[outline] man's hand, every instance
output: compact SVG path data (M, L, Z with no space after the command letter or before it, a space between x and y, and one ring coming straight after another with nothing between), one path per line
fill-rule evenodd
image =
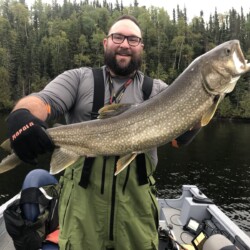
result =
M36 164L36 159L38 154L42 154L46 152L50 152L54 150L54 145L45 130L47 127L46 123L31 114L29 110L25 109L18 109L11 113L7 119L8 129L8 134L11 142L11 146L19 158L23 161L32 164Z

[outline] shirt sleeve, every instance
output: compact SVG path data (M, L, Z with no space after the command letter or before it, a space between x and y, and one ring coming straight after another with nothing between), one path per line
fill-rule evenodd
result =
M81 69L72 69L74 70L69 70L59 75L53 80L41 91L37 93L32 94L42 99L46 103L50 105L51 109L51 118L55 118L66 113L74 104L77 94L78 88L80 83L80 79L84 79L84 71Z
M187 131L183 134L178 137L174 140L172 142L172 146L178 148L184 146L186 146L191 143L196 136L201 130L201 128L200 123L199 123L191 129Z
M150 97L151 98L156 95L158 94L168 87L168 85L166 83L159 79L154 79L153 84L152 91Z

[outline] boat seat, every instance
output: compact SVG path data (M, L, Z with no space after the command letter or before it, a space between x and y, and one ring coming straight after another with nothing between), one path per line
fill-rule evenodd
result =
M36 169L31 171L30 171L25 178L25 179L22 186L22 190L33 187L40 187L48 185L56 184L58 183L57 179L53 176L47 171L43 169ZM41 212L40 213L40 208L39 204L35 203L27 203L22 205L23 212L26 219L33 222L37 219Z
M47 170L41 169L36 169L31 171L30 171L25 178L24 182L23 183L22 190L32 187L40 187L48 185L57 184L58 182L56 178L50 174ZM23 204L23 207L22 207L25 218L29 221L35 221L40 214L40 208L39 204L31 203L26 203L28 204ZM59 250L59 246L56 244L48 242L44 242L42 246L42 250Z
M230 240L223 235L219 234L215 234L211 236L205 241L205 242L203 246L202 250L237 250L237 249Z

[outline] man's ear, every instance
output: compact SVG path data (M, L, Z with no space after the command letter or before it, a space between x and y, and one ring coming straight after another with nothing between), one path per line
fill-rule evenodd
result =
M104 38L103 40L103 44L104 50L105 52L107 45L107 38Z

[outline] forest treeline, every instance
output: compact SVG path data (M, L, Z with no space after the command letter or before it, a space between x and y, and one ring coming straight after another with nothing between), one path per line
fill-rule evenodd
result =
M129 14L137 17L143 32L143 41L145 48L143 56L143 64L141 70L152 77L159 78L170 84L194 59L222 42L233 39L239 39L246 59L250 59L250 13L244 13L243 8L239 14L235 9L229 9L227 13L220 14L215 10L208 21L204 21L204 11L200 11L200 16L193 17L191 21L187 21L187 8L181 9L177 5L175 10L166 10L162 8L154 7L147 8L138 4L137 0L131 6L123 6L123 2L117 0L115 5L106 0L100 1L96 0L92 1L85 0L80 2L64 0L64 4L60 5L54 0L49 4L45 4L41 0L37 0L29 8L24 0L15 1L11 0L0 0L0 110L3 111L12 108L16 100L32 92L40 90L54 77L66 70L83 66L99 67L103 65L103 49L102 40L107 35L108 29L114 20L122 14ZM239 80L236 88L232 93L228 94L217 112L217 116L239 118L250 118L250 73L245 75Z

